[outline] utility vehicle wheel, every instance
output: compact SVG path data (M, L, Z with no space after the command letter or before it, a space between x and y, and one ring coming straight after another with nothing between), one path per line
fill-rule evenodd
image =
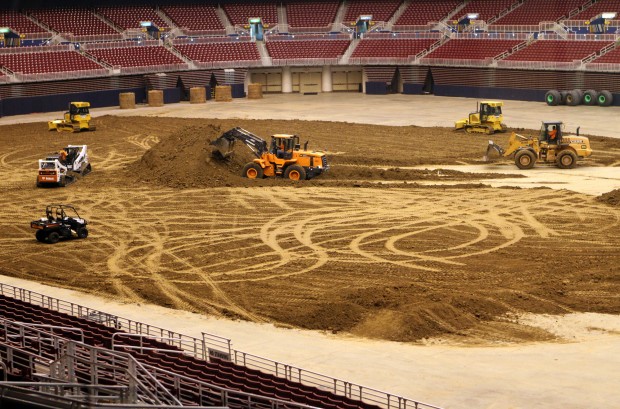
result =
M80 239L84 239L88 237L88 230L86 227L82 227L77 229L77 237Z
M242 172L242 176L251 179L262 179L264 174L263 170L259 164L252 162L247 164L246 164Z
M598 93L597 100L599 106L610 106L613 101L613 96L610 91L603 90Z
M560 104L562 100L561 93L557 90L549 90L545 95L545 102L550 106L555 106Z
M560 152L556 158L556 163L559 168L564 169L570 169L576 167L577 157L576 153L571 150L565 150Z
M566 105L566 98L569 92L570 91L560 91L560 94L561 98L559 102L560 105Z
M285 170L284 175L284 177L289 179L292 180L305 180L306 178L306 174L305 170L302 166L294 164L295 165L291 165Z
M35 234L37 241L41 242L45 242L45 241L47 237L46 233L42 230L37 230Z
M60 237L59 233L55 232L51 232L47 237L47 239L48 243L53 244L57 243L60 239Z
M515 163L519 169L529 169L533 168L536 160L536 155L532 151L528 150L522 150L517 152L515 156Z
M598 104L597 103L597 97L598 93L594 90L586 90L583 95L582 101L584 105L590 106Z

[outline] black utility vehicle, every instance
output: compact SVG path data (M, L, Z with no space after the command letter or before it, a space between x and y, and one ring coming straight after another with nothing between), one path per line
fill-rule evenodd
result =
M81 218L73 206L69 205L58 204L56 205L48 205L46 208L46 217L31 222L31 228L36 229L35 237L38 241L53 244L57 243L61 239L69 239L74 237L73 232L77 238L82 239L88 237L88 231L86 227L87 221Z

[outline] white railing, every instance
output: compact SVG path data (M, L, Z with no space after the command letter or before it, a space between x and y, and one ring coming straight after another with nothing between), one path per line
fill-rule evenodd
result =
M18 72L14 73L15 81L20 82L48 81L57 80L79 79L84 78L109 76L109 71L102 67L101 69L74 71L62 72L40 73L25 74Z
M164 44L161 41L155 40L135 41L131 40L123 40L119 41L104 42L94 43L86 43L81 45L82 50L94 50L98 49L119 48L137 47L146 46L159 46Z
M56 52L67 51L73 51L74 49L73 44L66 44L64 45L54 45L23 47L6 47L0 48L0 54L15 54L38 53Z
M0 83L7 83L11 82L11 78L13 77L4 74L0 74Z
M242 37L244 36L236 37L230 37L226 36L224 37L211 37L189 38L177 38L172 40L171 43L174 45L199 44L221 43L240 42L248 42L252 39L249 37Z
M272 66L315 66L336 65L339 63L340 57L334 58L306 58L284 59L277 59L272 57Z
M391 57L353 57L348 59L348 65L405 65L410 64L414 61L414 57L405 57L401 58Z
M226 31L225 29L203 30L198 30L190 29L186 27L179 28L183 34L190 36L224 36L226 35Z
M204 62L194 61L195 66L200 69L226 68L231 68L254 67L258 67L262 66L262 62L259 58L259 60L240 60L224 61Z
M468 33L462 32L460 33L455 33L452 37L452 39L472 39L511 40L525 40L529 38L529 33L520 33L493 32L473 33Z
M491 65L494 61L492 57L488 57L483 59L465 59L453 58L455 59L447 58L422 58L415 62L424 65L447 66L454 66L477 67L485 67Z
M431 30L439 24L439 22L430 22L424 25L393 25L392 30L395 32L427 32Z
M394 32L392 33L368 33L364 34L363 38L366 39L436 39L438 40L444 37L442 34L437 32Z
M317 387L333 393L368 402L386 409L442 409L439 407L348 382L265 358L232 349L230 340L210 334L203 333L203 338L199 339L176 333L172 331L112 315L70 302L51 297L25 289L5 284L0 282L0 294L7 296L52 310L87 319L133 334L152 335L157 338L179 339L177 341L167 341L169 345L178 346L186 352L200 359L208 359L210 345L215 344L219 346L218 352L229 356L231 361L237 364L256 369L296 382ZM217 356L221 359L226 359L226 356ZM151 371L161 371L153 367ZM228 345L228 350L221 347ZM194 383L192 378L186 378Z
M38 33L24 33L25 37L21 40L38 40L49 39L53 36L53 32L42 32Z
M293 41L302 40L300 41L309 40L351 40L351 35L347 33L329 34L316 34L304 33L302 34L295 34L283 35L279 34L275 35L270 35L265 37L265 42L276 41L288 41L295 40Z
M533 69L554 70L576 70L582 68L581 60L575 60L571 62L563 62L541 61L525 61L503 60L496 61L499 68Z
M593 62L595 63L590 63L586 64L586 70L590 71L607 72L616 72L614 73L620 72L620 63L599 63Z
M286 31L282 31L280 32L299 33L324 33L331 32L332 30L332 24L328 24L330 25L319 27L293 27L289 25L287 30Z
M84 35L75 35L72 33L61 33L60 35L65 39L70 42L76 43L77 42L85 42L106 41L110 41L121 40L125 37L120 33L114 34Z
M132 74L137 74L152 73L168 71L180 71L189 69L189 64L185 63L177 63L173 64L165 64L150 66L144 66L134 67L136 66L128 67L120 66L120 73L129 75Z
M509 32L507 33L516 32L539 32L539 25L508 25L494 24L489 26L489 31L494 32Z

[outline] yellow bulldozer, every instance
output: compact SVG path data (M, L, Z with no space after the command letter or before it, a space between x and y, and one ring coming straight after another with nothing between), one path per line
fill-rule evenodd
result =
M505 132L507 127L503 122L503 115L502 110L503 102L499 101L482 101L477 104L477 110L469 114L469 117L455 122L455 130L465 129L466 132L471 133L480 133L491 134L497 132Z
M577 128L576 135L564 135L564 123L557 121L543 122L538 137L524 136L513 132L509 140L508 146L505 150L490 140L483 160L488 161L490 152L496 151L502 157L514 157L515 164L521 169L532 169L536 162L543 163L554 163L561 169L575 168L578 159L583 159L592 155L589 138L579 135L579 128Z
M242 176L252 179L281 176L291 180L301 180L310 179L321 174L329 169L325 153L317 151L308 151L306 142L302 150L297 135L281 134L272 135L269 147L266 140L242 128L237 127L226 132L210 143L215 147L214 151L224 158L229 157L233 152L235 142L239 140L246 144L257 158L243 167Z
M64 131L69 132L94 131L97 127L91 122L91 118L89 110L90 106L90 102L71 102L69 105L69 109L64 115L63 119L53 120L48 122L48 129L51 131L55 130L59 133Z

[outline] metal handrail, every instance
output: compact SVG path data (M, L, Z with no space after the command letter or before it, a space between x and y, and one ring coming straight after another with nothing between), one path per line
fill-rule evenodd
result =
M237 364L266 371L276 376L292 376L297 373L296 379L301 379L302 383L324 389L329 385L329 391L333 390L337 393L350 397L357 396L362 400L367 401L387 409L397 408L404 409L408 407L441 409L436 406L371 388L366 387L318 373L306 370L256 355L234 350L229 342L231 361ZM0 282L0 294L8 296L53 310L84 318L91 314L102 316L107 325L130 332L134 331L140 334L158 334L186 341L194 348L181 347L188 353L202 360L208 355L205 350L213 345L220 346L224 338L205 333L202 340L161 328L102 312L71 302L58 299L25 289L6 284ZM356 395L352 394L357 391Z

